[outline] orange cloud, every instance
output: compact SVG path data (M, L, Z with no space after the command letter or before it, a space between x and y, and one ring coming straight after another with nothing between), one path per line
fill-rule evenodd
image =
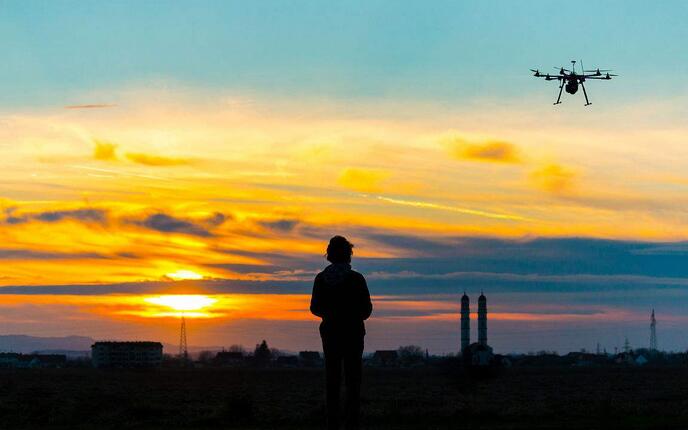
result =
M150 166L174 166L190 164L190 160L185 158L171 157L153 155L142 153L127 153L126 156L129 160L136 163L145 165Z
M530 173L530 178L536 186L545 191L557 194L567 193L573 190L576 181L577 173L570 169L557 164L549 164Z
M381 191L381 183L389 177L390 173L386 171L378 169L348 168L343 170L338 179L338 183L342 186L360 192L377 192Z
M103 140L94 139L94 145L95 145L93 154L95 159L104 161L117 160L116 151L117 145Z
M459 138L452 140L448 145L449 149L453 157L457 159L486 162L513 163L519 163L521 160L516 146L510 143L501 141L488 141L481 143L471 143Z

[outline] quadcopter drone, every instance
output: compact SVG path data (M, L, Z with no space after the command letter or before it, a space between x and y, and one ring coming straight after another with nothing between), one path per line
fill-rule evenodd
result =
M575 68L576 60L571 60L572 67L571 71L560 66L559 73L553 75L540 73L539 70L530 69L534 74L535 77L543 77L546 81L555 80L560 81L559 92L557 100L554 105L560 104L561 95L564 87L569 94L575 94L578 90L579 83L582 88L586 102L585 106L590 105L584 83L587 80L610 80L617 75L608 73L612 70L601 69L591 70L584 70L581 63L581 74L575 73Z

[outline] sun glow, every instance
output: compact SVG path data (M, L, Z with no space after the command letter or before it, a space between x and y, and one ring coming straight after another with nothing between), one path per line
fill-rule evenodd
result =
M200 280L204 278L204 276L200 274L190 270L181 269L174 272L168 273L165 276L171 279L176 280Z
M166 307L179 312L193 311L197 311L211 306L217 302L217 299L202 295L165 295L161 296L144 298L144 301L151 304Z

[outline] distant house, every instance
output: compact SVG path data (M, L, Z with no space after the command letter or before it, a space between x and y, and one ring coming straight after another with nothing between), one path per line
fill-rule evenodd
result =
M214 364L220 366L239 366L245 364L245 358L243 352L239 351L221 351L216 354L214 361Z
M67 356L64 354L32 354L37 359L39 363L39 367L48 368L60 368L65 366L67 361Z
M276 359L275 363L277 366L286 367L294 367L298 366L299 362L298 357L296 356L290 355L288 356L278 356Z
M60 354L30 354L8 353L0 353L0 367L5 368L60 368L66 366L66 355Z
M599 354L595 354L583 352L571 352L561 358L564 362L572 366L581 367L602 366L607 364L608 360L606 356Z
M107 341L94 343L91 348L91 357L93 366L97 368L142 368L157 367L161 365L163 353L163 345L159 342L116 342Z
M390 367L397 366L399 362L399 356L397 350L378 350L374 352L371 360L371 364L375 366L384 367Z
M19 358L21 354L15 353L0 353L0 367L5 368L16 368L19 362Z
M320 353L317 351L300 351L298 357L298 361L301 366L308 367L317 367L322 365L322 359Z
M639 355L635 358L634 363L634 364L638 366L642 366L648 363L648 359L644 356L643 355Z

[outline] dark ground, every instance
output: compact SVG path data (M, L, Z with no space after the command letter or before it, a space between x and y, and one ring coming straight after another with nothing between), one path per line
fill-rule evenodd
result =
M363 418L369 429L437 429L454 428L515 429L568 428L574 429L607 428L642 429L688 428L688 368L540 369L512 368L486 378L471 378L466 373L444 369L365 369L363 394ZM221 428L248 429L320 429L324 412L321 369L215 369L136 371L102 371L90 369L46 369L42 370L0 370L0 428L73 429L98 429L130 428L134 429Z

